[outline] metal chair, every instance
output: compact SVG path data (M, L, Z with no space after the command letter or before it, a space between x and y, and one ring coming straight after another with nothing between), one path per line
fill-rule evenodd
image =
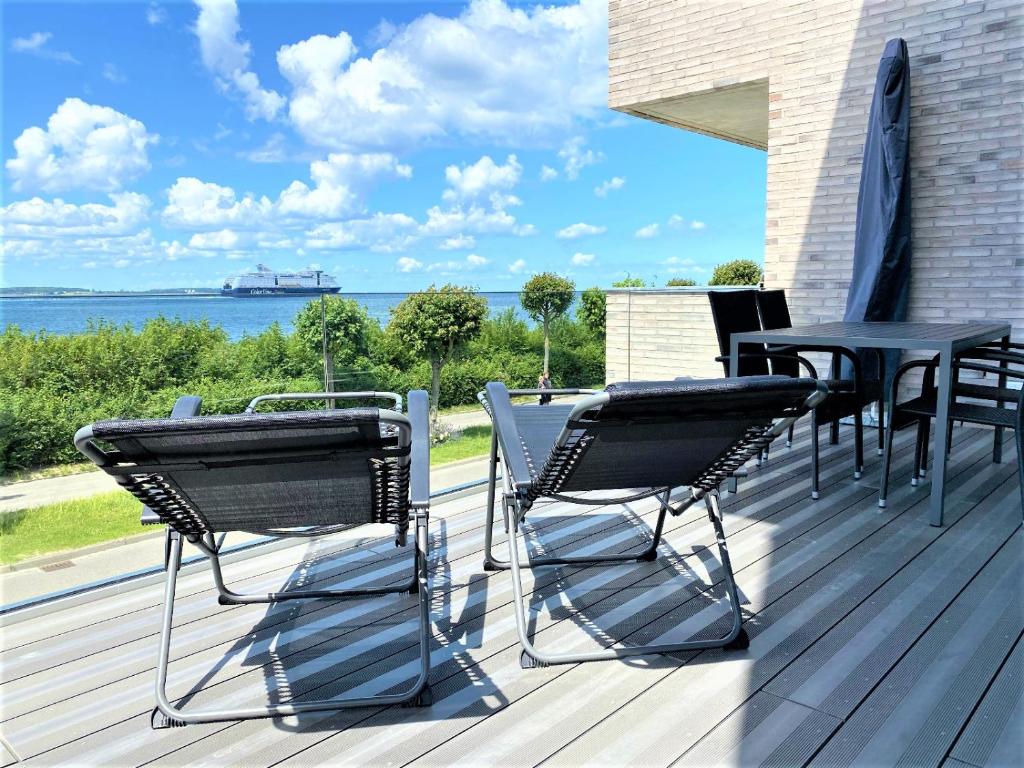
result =
M1001 432L1006 428L1016 432L1018 468L1022 485L1022 512L1024 512L1024 439L1022 435L1022 410L1024 406L1024 390L1019 392L1007 386L1007 379L1016 379L1024 382L1024 353L986 346L959 353L954 363L954 382L949 420L992 427L995 431L993 461L1001 461ZM914 360L904 364L897 370L890 387L886 440L878 505L883 509L886 505L894 432L915 424L918 430L911 484L916 486L926 473L930 426L937 413L938 391L935 382L938 359ZM902 402L897 401L900 383L906 373L923 368L923 378L920 393ZM959 382L959 373L964 370L997 376L996 386ZM1017 409L1006 408L1003 404L1017 400ZM974 402L962 402L959 397L970 397ZM992 400L995 405L987 405L977 400ZM935 448L949 450L951 445Z
M409 416L400 413L401 397L391 393L328 393L273 395L255 398L243 415L199 416L200 398L181 397L168 419L102 421L78 430L74 445L87 457L145 504L142 522L168 525L167 577L157 669L157 705L151 721L154 728L200 723L295 715L308 712L403 703L430 704L429 653L430 630L428 577L429 455L428 401L425 391L409 393ZM274 603L299 599L339 599L395 593L419 593L420 674L407 690L389 695L292 703L237 709L182 710L167 699L166 687L176 582L181 562L183 538L209 558L220 604ZM415 521L415 543L411 579L396 586L345 590L282 591L265 594L240 594L224 583L219 556L226 532L243 531L281 537L323 535L361 524L389 524L395 526L396 546L405 546L411 521ZM394 408L363 407L334 410L256 413L259 403L270 400L390 399Z
M744 648L749 642L745 632L718 502L718 486L826 396L825 386L807 378L754 376L730 379L612 384L605 390L587 396L573 406L514 406L505 385L492 381L478 397L493 421L485 549L485 569L510 569L513 583L514 605L524 667L579 662L711 647ZM537 649L528 635L520 568L655 560L666 514L677 515L702 500L715 531L733 621L730 631L721 638L578 653L551 653ZM521 567L518 550L520 525L536 500L543 497L582 505L624 503L655 496L661 506L648 546L638 551L600 556L531 558ZM509 537L509 561L497 560L490 549L499 459L502 465L502 510ZM690 487L689 498L674 507L669 501L672 488ZM617 491L613 496L601 498L568 494L594 491Z

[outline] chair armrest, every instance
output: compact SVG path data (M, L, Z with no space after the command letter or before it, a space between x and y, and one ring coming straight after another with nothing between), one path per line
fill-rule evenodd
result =
M513 485L517 490L530 485L532 481L522 444L514 418L509 392L502 382L489 382L485 388L487 400L490 406L492 422Z
M544 389L538 388L528 388L526 389L516 389L507 391L510 397L529 395L539 395L543 394L552 395L566 395L595 394L596 390L589 389L573 388Z
M418 509L429 508L430 497L429 466L430 431L429 418L429 398L424 390L415 390L408 393L408 416L411 426L410 486L411 506Z
M775 348L775 351L769 352L747 352L738 354L740 358L753 358L784 359L788 361L797 360L798 363L803 366L810 377L815 379L819 378L818 374L812 363L801 355L788 353L783 355L779 350L782 349L795 349L791 345L783 348ZM730 362L730 355L721 355L715 358L716 362Z
M1024 371L1013 369L975 363L970 363L958 362L956 366L958 370L966 369L971 370L1019 379L1024 379Z

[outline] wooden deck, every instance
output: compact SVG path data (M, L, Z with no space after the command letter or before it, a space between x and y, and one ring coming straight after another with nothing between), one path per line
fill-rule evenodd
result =
M2 764L77 765L567 765L1024 765L1022 516L1011 441L1003 465L991 464L991 433L958 428L950 464L945 529L927 525L928 486L909 486L910 432L900 433L888 510L875 507L878 459L873 454L861 482L851 477L851 435L824 451L821 500L808 499L808 433L787 450L780 442L768 462L724 498L726 525L752 643L748 651L714 651L521 670L508 574L481 571L483 491L437 504L432 514L433 707L364 709L283 719L150 730L161 586L144 586L2 628ZM171 693L195 705L230 705L401 688L416 675L416 603L410 595L356 602L219 607L208 571L193 568L179 582L170 682ZM538 645L571 648L683 638L721 628L720 580L711 528L693 509L669 524L658 562L583 569L545 567L528 579ZM387 583L406 576L407 555L378 538L370 551L351 535L293 545L231 563L226 576L245 589ZM623 551L639 543L636 521L653 517L652 503L583 512L555 503L537 508L529 523L547 551Z

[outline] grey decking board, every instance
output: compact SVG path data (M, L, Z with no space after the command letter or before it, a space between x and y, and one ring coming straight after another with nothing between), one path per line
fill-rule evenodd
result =
M949 755L950 759L984 768L988 766L1019 766L1024 764L1024 640L1019 639L955 743Z
M648 692L578 739L573 748L556 755L555 764L574 765L592 754L603 754L607 760L653 765L664 764L676 757L670 753L676 745L681 753L690 744L681 744L677 724L699 718L709 726L718 721L715 712L722 711L722 718L772 675L788 658L796 655L820 633L827 629L885 581L895 561L912 558L939 533L935 529L927 530L915 516L903 516L904 525L886 527L871 541L839 559L833 566L765 610L758 611L758 619L766 624L768 636L763 639L772 647L765 649L759 639L762 633L756 623L750 627L754 636L749 658L757 660L745 682L747 693L736 694L727 687L714 687L728 670L712 664L706 680L702 674L691 678L691 665L674 672ZM817 593L819 586L831 590L843 590L825 599ZM693 695L683 698L675 694L679 689ZM848 577L860 569L860 574L853 581ZM834 602L840 595L844 601L837 607ZM650 745L648 751L637 745ZM630 735L616 738L615 733Z
M1021 606L1000 600L1000 593L1020 578L1019 540L1016 547L1008 546L982 570L980 574L869 695L811 763L831 766L859 764L939 764L997 668L1019 635L1022 619ZM1006 637L1011 627L1013 637ZM974 699L967 703L964 695Z
M239 749L245 749L246 736L227 735L232 731L227 731L223 735L218 731L190 728L175 732L170 740L161 738L156 743L145 725L140 723L140 716L112 729L125 734L135 734L136 730L141 728L137 748L131 752L136 763L164 754L163 762L184 762L185 753L176 752L168 748L173 746L172 742L186 736L195 747L190 751L193 756L201 755L207 745L216 753L220 753L213 762L239 759ZM516 664L517 650L514 643L492 657L499 662L498 669L507 669L502 674L508 676L499 680L496 690L499 694L506 691L515 701L527 702L545 688L554 689L565 683L560 675L543 684L539 683L537 675L551 670L535 670L527 672L518 669ZM353 726L351 737L357 742L361 739L373 739L390 733L390 729L373 723L390 722L390 718L397 718L399 722L404 722L406 718L423 719L423 727L429 730L437 728L439 724L431 722L429 718L430 712L402 711L381 712L375 715L373 710L368 710L358 725ZM293 734L277 725L269 723L254 724L248 732L255 733L266 732L274 735L272 753L260 754L259 758L269 762L309 743L309 739L304 739L302 734ZM318 755L345 759L346 752L342 746L349 741L339 734L329 740L321 747L314 750ZM415 756L415 751L421 749L417 740L403 745L396 742L392 749L391 755L405 756L405 762ZM743 521L755 526L771 525L771 520L760 519L748 520L742 516L727 513L727 524L731 536L736 529L736 522ZM41 756L31 762L46 762L60 758L60 753L65 755L64 760L69 761L74 759L76 748L70 745L67 749ZM844 484L852 485L847 474L845 453L836 451L836 466L842 466L842 477L836 476L840 487ZM467 657L470 664L469 671L476 669L486 678L495 668L492 662L485 661L478 663ZM792 492L794 502L804 500L806 493L806 475L798 479ZM628 675L641 674L640 670L625 668L614 661L607 664L589 665L591 669L598 667L620 670ZM464 704L471 703L475 692L463 685L457 685L453 690L460 692L458 697ZM87 738L82 745L113 735L101 731ZM776 454L781 458L785 452L784 448L779 447L772 460L762 472L772 473L772 463L776 461ZM503 617L504 613L500 609L500 605L495 605L497 615L487 614L486 623ZM464 724L468 718L456 711L454 724L456 728ZM726 502L742 503L748 500L742 492L739 497L726 497ZM1007 468L992 468L992 472L1008 476ZM313 732L313 736L322 737L333 733ZM330 726L341 726L344 722L331 720ZM866 505L874 503L869 494L863 503ZM472 738L472 731L477 728L471 728L463 738ZM927 494L921 494L920 489L915 493L917 500ZM849 450L848 441L838 449ZM986 441L982 435L980 442L990 444L990 438ZM711 728L714 723L706 722L704 727ZM241 728L231 728L240 732L247 731ZM570 667L566 671L574 671L578 668ZM491 718L482 721L481 727ZM954 451L954 461L959 449ZM827 494L821 501L827 501ZM437 711L444 712L443 706ZM916 524L921 525L922 521L918 520ZM741 484L742 490L747 484ZM505 664L505 655L509 658ZM158 747L163 743L167 747ZM987 445L982 450L987 452ZM781 461L774 466L781 466ZM455 678L450 678L455 685ZM756 478L752 475L751 482ZM440 730L449 730L445 727Z

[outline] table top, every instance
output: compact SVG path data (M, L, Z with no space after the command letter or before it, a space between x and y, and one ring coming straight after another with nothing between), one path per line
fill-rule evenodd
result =
M781 329L735 333L732 338L740 342L791 343L876 348L944 350L949 349L957 351L1010 335L1010 325L1006 323L856 322L841 321L800 325Z

